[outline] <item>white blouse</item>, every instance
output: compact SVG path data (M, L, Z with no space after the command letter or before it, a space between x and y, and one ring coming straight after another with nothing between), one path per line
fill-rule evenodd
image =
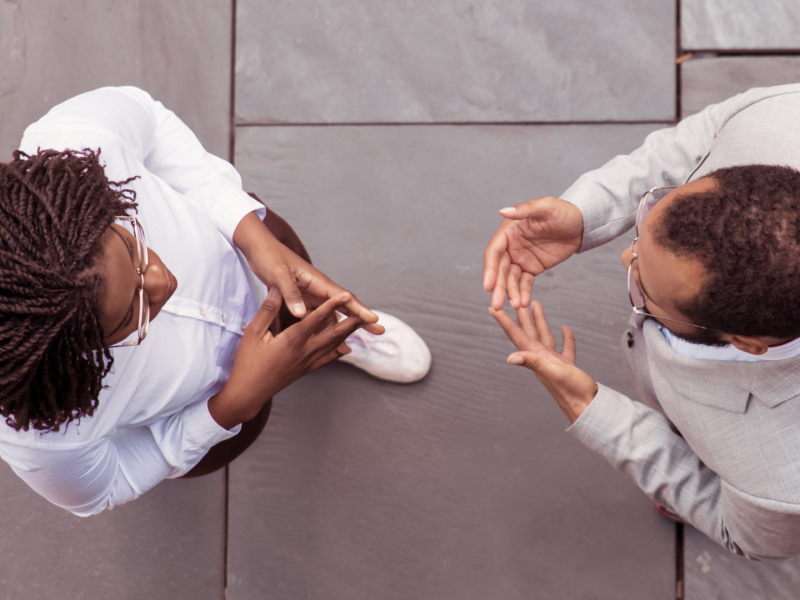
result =
M39 149L101 149L100 160L110 181L122 181L137 174L140 178L124 186L135 190L139 217L150 247L156 251L179 281L177 291L151 323L147 337L140 346L113 349L114 367L106 378L95 414L61 427L58 432L15 431L0 418L0 455L24 481L48 500L83 517L135 499L165 478L175 478L187 472L216 444L237 434L241 426L226 431L208 414L208 399L220 390L228 378L244 327L254 316L267 289L257 281L231 243L238 221L254 210L263 219L266 209L243 192L240 175L229 163L206 152L192 131L173 113L137 87L102 88L70 99L26 129L20 148L30 155Z

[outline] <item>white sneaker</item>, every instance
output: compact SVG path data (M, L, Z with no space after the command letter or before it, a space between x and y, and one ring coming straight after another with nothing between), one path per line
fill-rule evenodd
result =
M346 339L346 343L352 350L350 354L340 357L338 360L352 365L377 378L398 383L411 383L421 380L429 372L431 364L431 353L424 341L412 328L396 317L379 311L371 311L380 317L378 323L386 328L384 335L374 335L362 329L357 330Z

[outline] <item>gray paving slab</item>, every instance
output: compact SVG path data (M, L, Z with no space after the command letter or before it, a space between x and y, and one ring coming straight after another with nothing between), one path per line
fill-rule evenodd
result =
M281 1L237 0L236 115L240 123L307 123L617 121L674 119L674 76L675 3L658 0L640 0L634 9L628 0L609 0L605 2L526 0L509 0L499 3L476 0L411 0L395 3L354 0L336 3L302 0Z
M28 488L4 462L0 463L0 600L43 598L60 598L74 600L107 600L111 598L127 600L219 600L223 594L225 481L224 472L193 480L164 482L135 501L97 515L83 519L50 504Z
M800 587L800 557L787 561L765 562L751 561L743 557L732 554L693 528L687 527L685 531L685 600L797 600Z
M147 90L186 121L210 151L227 159L229 152L232 0L130 0L124 3L107 0L19 1L5 0L0 3L0 161L10 160L12 151L17 148L25 127L36 120L57 104L77 94L106 85L135 85Z
M609 598L618 599L674 599L674 526L658 516L648 498L565 432L568 421L529 371L504 364L512 346L487 312L488 296L481 288L482 251L501 220L496 209L541 195L560 194L577 176L621 152L632 151L655 126L633 125L471 126L237 127L236 162L246 185L295 226L320 268L372 306L395 314L416 328L430 345L435 362L427 380L403 387L375 380L345 364L333 364L301 380L277 396L272 417L258 443L230 466L228 598L425 600ZM599 380L632 394L619 354L618 341L630 310L619 253L629 242L627 238L575 258L538 280L535 287L553 326L572 324L577 333L579 364Z
M721 57L690 59L681 64L681 116L685 117L700 111L707 106L724 100L755 87L766 87L800 82L800 56L729 56Z
M681 35L682 47L686 50L698 49L713 50L757 50L800 49L800 4L795 0L770 0L766 3L762 0L681 0Z

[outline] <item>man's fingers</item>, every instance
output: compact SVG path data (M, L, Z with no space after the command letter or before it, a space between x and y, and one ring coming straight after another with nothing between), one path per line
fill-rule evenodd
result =
M258 335L262 337L268 332L270 326L280 310L282 304L281 291L276 287L271 287L264 301L260 307L257 313L248 326L248 331L253 330Z
M505 302L507 281L511 263L511 259L509 253L504 253L500 259L496 281L491 298L491 305L496 310L500 310Z
M515 310L520 308L521 304L519 282L522 272L522 270L520 266L516 264L511 264L507 282L507 291L510 304Z
M562 357L575 365L576 357L576 343L574 334L570 327L564 325L562 328L563 345L562 350Z
M501 326L509 339L519 350L527 350L531 349L533 342L517 324L514 320L503 311L497 311L490 307L489 312Z
M507 359L508 364L523 366L535 372L540 372L542 365L542 361L540 355L536 353L527 351L517 352L511 354Z
M532 287L534 283L535 277L532 273L526 271L522 273L519 285L521 298L521 306L529 306L532 298Z
M490 241L484 253L484 276L483 283L485 292L492 291L495 287L497 279L501 257L506 253L507 247L507 238L504 231L504 225L501 225Z
M543 197L524 202L512 207L504 208L499 211L504 218L512 220L520 220L528 218L545 218L549 215L549 211L551 206L550 202L559 200L553 197Z
M537 301L532 302L532 308L534 321L540 340L544 346L553 351L555 351L555 340L551 332L547 323L542 305Z
M529 338L539 341L539 335L533 320L530 306L522 306L517 311L517 318L520 326Z
M294 278L287 269L280 269L274 274L275 282L275 286L278 287L290 312L296 317L301 318L306 315L306 307L301 293L295 282Z

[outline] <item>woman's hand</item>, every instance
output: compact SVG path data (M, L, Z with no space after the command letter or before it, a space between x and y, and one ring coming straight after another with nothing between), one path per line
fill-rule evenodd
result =
M341 293L328 300L302 320L273 337L269 327L281 308L281 295L277 287L273 287L255 317L247 327L237 350L230 377L221 391L209 400L209 411L217 423L227 429L254 418L268 399L301 377L348 353L349 349L344 343L345 339L364 323L359 317L350 317L337 323L335 313L353 299L348 292Z
M499 212L507 219L502 223L486 248L484 256L484 290L492 292L491 305L496 310L501 310L507 293L513 309L530 305L532 285L536 276L564 261L581 248L583 234L583 217L580 209L566 201L550 196L526 202Z
M532 370L540 381L551 394L567 417L574 423L595 397L598 387L591 377L575 366L576 348L574 334L568 326L562 326L562 333L564 342L561 354L556 351L555 341L547 324L542 306L537 302L532 302L533 316L527 305L517 310L519 325L503 311L489 310L519 351L509 355L507 362L511 364L522 365Z
M331 280L320 271L298 256L274 237L254 211L244 217L234 232L234 243L245 255L254 274L271 289L276 286L280 291L291 313L300 319L306 315L308 307L314 309L333 297L346 292L350 294L350 299L338 309L341 313L359 318L364 324L364 328L371 333L379 335L384 333L384 328L376 324L379 318L352 294Z

